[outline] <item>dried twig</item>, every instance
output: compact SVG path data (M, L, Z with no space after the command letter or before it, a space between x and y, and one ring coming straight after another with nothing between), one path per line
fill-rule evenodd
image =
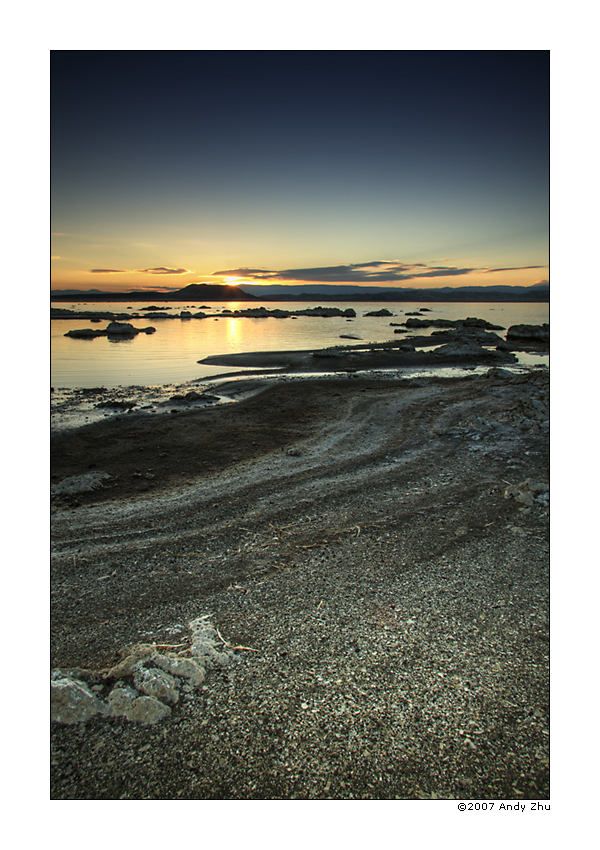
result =
M242 650L258 652L258 650L250 647L242 646L241 645L237 646L232 645L225 640L220 633L218 629L216 629L216 632L221 641L230 649L235 650Z

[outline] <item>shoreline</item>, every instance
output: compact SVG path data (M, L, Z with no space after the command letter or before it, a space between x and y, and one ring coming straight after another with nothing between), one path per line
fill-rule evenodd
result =
M53 435L55 485L71 475L108 474L97 489L53 499L51 667L78 675L104 702L115 683L100 672L118 660L120 650L138 643L188 645L190 621L204 616L218 631L217 645L237 647L226 666L208 667L203 686L183 688L167 719L146 726L119 716L98 716L77 724L52 723L52 798L63 799L548 799L548 494L548 409L548 369L493 369L459 378L405 378L369 374L262 379L234 404L218 404L145 419L132 413Z

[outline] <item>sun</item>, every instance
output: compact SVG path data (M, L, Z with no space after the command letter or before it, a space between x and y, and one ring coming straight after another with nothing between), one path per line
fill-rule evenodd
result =
M243 278L235 277L229 277L229 276L224 278L224 281L226 285L231 286L236 286L242 279Z

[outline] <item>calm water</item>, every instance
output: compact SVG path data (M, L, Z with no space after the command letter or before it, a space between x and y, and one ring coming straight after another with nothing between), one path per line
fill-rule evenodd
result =
M154 386L205 378L231 372L233 368L204 365L196 362L212 354L321 348L343 343L356 344L351 340L340 340L342 334L356 336L366 342L382 342L399 339L390 323L406 321L405 314L426 306L430 311L422 313L423 317L457 319L475 316L505 327L519 323L538 324L549 321L549 304L464 303L403 304L315 302L221 302L201 311L209 314L207 319L145 319L141 310L145 303L133 303L129 311L126 303L56 302L53 306L81 311L139 313L142 318L130 320L135 327L155 326L156 334L140 334L132 339L113 342L104 337L91 340L73 339L63 336L68 330L85 327L100 329L106 327L105 323L91 324L87 319L51 320L51 383L56 388L132 386L136 385ZM301 310L317 306L326 306L355 309L357 316L350 321L344 317L303 317L280 319L233 318L223 315L223 310L241 310L263 304L268 309ZM172 302L167 313L176 314L183 310L200 311L204 305ZM518 355L521 363L547 363L549 359L533 355ZM366 312L388 309L394 317L365 317Z

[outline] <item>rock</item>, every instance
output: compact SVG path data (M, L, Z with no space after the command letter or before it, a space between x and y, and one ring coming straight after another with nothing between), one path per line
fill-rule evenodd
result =
M153 725L171 714L171 709L154 697L150 696L141 696L133 702L131 707L125 716L131 721L140 723L144 725Z
M153 663L169 674L189 680L191 684L196 686L203 683L205 676L205 671L203 667L195 661L191 659L169 657L171 656L158 655L153 659Z
M457 326L467 328L478 328L492 330L503 330L502 326L492 324L486 320L469 316L467 319L458 321Z
M192 641L191 652L193 659L202 666L206 668L213 666L225 666L229 664L233 654L229 651L222 652L216 649L216 645L217 633L215 628L203 618L198 618L195 620L191 621L189 625L192 630Z
M443 330L431 332L430 341L449 342L447 343L463 340L475 341L481 345L496 346L503 344L504 340L497 334L481 328L462 326L454 330Z
M364 315L368 317L390 317L394 315L392 312L384 308L382 310L365 313Z
M358 336L350 334L343 334L338 338L344 339L359 340L362 338Z
M507 341L523 341L542 342L549 343L550 336L549 329L549 324L545 323L541 325L517 325L509 327L506 334Z
M156 328L152 327L153 326L149 326L143 330L148 335L156 332Z
M51 680L51 721L68 724L84 722L99 714L108 714L107 706L82 682L68 677Z
M105 330L108 335L120 335L133 336L140 332L129 323L111 322Z
M546 504L549 497L549 485L545 482L533 482L529 479L526 480L516 485L509 485L504 491L505 498L511 498L527 507L532 507L534 503L534 497L538 494L544 494L545 498L539 501Z
M487 370L486 377L489 378L498 378L509 379L515 377L513 373L508 370L497 367L493 367Z
M456 327L456 322L444 319L437 319L409 318L405 323L407 328L424 328L431 327L452 328ZM405 315L414 315L416 316L420 314L407 314Z
M110 716L126 716L131 709L135 700L139 698L139 693L131 687L118 685L110 693L107 700Z
M104 481L110 478L109 474L105 472L93 472L85 474L67 477L55 485L51 487L51 496L66 495L74 495L85 492L89 492L102 487Z
M128 410L132 409L137 406L136 402L130 402L118 400L105 400L107 401L100 402L95 405L98 408L118 408L124 410Z
M485 356L489 352L474 341L466 340L446 344L434 349L432 353L438 355L476 356L477 357Z
M134 669L139 662L152 658L158 654L155 646L151 644L138 644L125 651L127 653L120 662L111 668L106 674L106 679L122 678L133 674Z
M425 328L429 327L448 328L454 328L458 330L470 329L503 330L501 326L495 325L485 320L473 317L469 317L461 320L411 318L407 320L406 327L411 328ZM412 315L407 313L406 315Z
M312 352L312 357L317 358L339 358L344 356L344 352L339 348L329 348Z
M89 328L84 328L82 329L75 329L71 330L64 334L64 336L73 338L84 339L93 339L100 336L104 335L103 331L96 330Z
M135 666L133 677L134 683L137 689L149 696L175 704L179 701L178 680L168 673L160 669L145 667L143 660Z

